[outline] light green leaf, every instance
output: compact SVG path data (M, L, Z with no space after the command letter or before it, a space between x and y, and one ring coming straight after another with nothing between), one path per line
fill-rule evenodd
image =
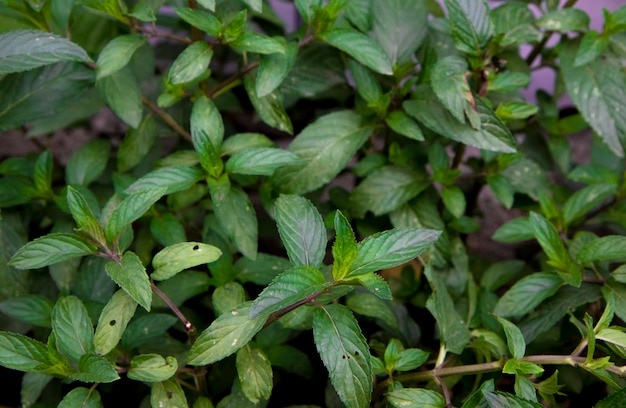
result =
M6 299L0 302L0 311L10 318L38 326L45 327L51 327L51 313L55 304L47 298L37 295L30 294Z
M347 307L359 315L377 319L392 327L397 328L398 325L396 316L391 309L388 303L371 293L365 292L361 292L350 296L346 303Z
M130 320L136 311L137 303L122 290L118 290L110 299L100 314L94 337L94 351L100 355L106 355L118 344Z
M503 37L500 43L503 47L515 47L524 44L530 44L537 43L541 40L542 36L541 31L536 28L533 24L522 24L506 32Z
M372 378L371 357L367 343L353 315L344 305L333 304L315 310L313 322L313 334L316 347L324 364L329 372L331 382L340 398L348 408L364 407L369 405L372 391Z
M422 92L418 92L416 99L404 102L403 106L407 113L414 117L428 128L441 135L461 143L487 150L508 153L515 152L516 143L510 131L495 115L491 109L480 100L476 100L476 109L480 118L480 129L475 129L459 122L438 102L432 93L422 88Z
M385 279L375 273L367 273L369 274L360 275L355 278L361 285L377 296L382 299L388 300L392 300L392 295L391 290Z
M236 363L237 371L243 393L251 402L256 404L262 399L269 400L273 386L273 374L270 362L263 352L259 349L246 346L238 351L236 357Z
M575 63L577 48L576 43L569 42L560 45L559 57L561 62L560 66L568 93L573 102L580 111L587 122L616 155L623 157L624 153L623 145L626 128L626 81L621 64L620 59L610 56L601 60L597 60L576 68Z
M19 269L35 269L61 262L72 258L94 254L97 252L97 248L91 243L76 235L60 233L52 233L29 242L18 250L9 261L9 265Z
M492 238L493 239L498 242L505 242L510 243L533 239L535 235L529 219L525 217L520 217L507 222L497 229Z
M493 26L489 17L489 7L485 0L445 0L445 4L448 11L448 16L452 30L452 34L456 47L463 52L472 55L480 55L493 35L494 31Z
M285 45L284 52L280 53L279 52L260 56L255 88L257 97L263 97L270 94L279 87L288 74L295 61L298 50L297 44L292 42Z
M103 229L84 196L75 188L71 186L68 186L66 196L69 209L78 227L78 232L85 235L89 238L101 244L105 244L106 240Z
M526 400L516 396L503 392L498 391L494 392L483 392L484 398L489 407L499 407L522 408L541 408L544 406L536 402Z
M233 154L227 162L225 167L226 171L233 173L253 175L272 175L277 168L287 165L299 163L302 159L290 151L282 149L269 147L253 147Z
M29 372L34 371L40 371L50 364L49 360L47 347L40 342L20 334L9 332L0 331L0 361L2 366L12 369Z
M157 354L142 354L140 355L133 356L130 363L130 367L127 374L128 378L139 381L152 382L161 382L167 380L173 376L178 368L178 363L176 358L169 356L165 358Z
M595 338L622 347L626 348L626 332L613 328L605 328L596 333Z
M564 8L550 11L536 20L535 24L539 27L550 31L554 31L562 33L566 33L570 31L586 31L590 22L590 18L583 10L576 8Z
M388 402L394 407L399 408L444 408L446 405L445 401L442 395L432 390L412 388L405 388L396 390L388 394L387 397Z
M213 55L213 50L207 42L203 41L196 41L190 45L182 52L178 56L170 68L168 74L168 79L171 84L181 84L190 82L202 75L207 70Z
M82 62L91 61L85 50L73 43L52 33L42 31L30 30L18 30L0 34L0 75L9 73L20 72L63 61L78 61Z
M323 274L316 268L309 266L301 266L284 272L277 276L261 293L253 303L250 309L250 317L253 318L260 315L266 316L272 313L288 307L305 298L330 286L330 283L325 283Z
M312 22L316 11L322 8L323 3L322 0L295 0L294 2L297 9L305 24L309 24L313 23Z
M243 0L245 4L247 4L250 8L258 13L262 13L263 12L262 7L263 9L263 1L261 0Z
M267 148L275 146L274 142L265 135L258 133L238 133L227 138L223 143L221 149L221 154L224 155L235 155L234 154L250 148L258 148L263 147Z
M346 166L360 147L364 144L373 131L373 127L361 125L361 116L352 111L339 111L322 116L303 130L291 143L289 150L304 159L305 163L283 167L275 172L272 182L279 190L285 193L294 193L301 194L309 192L323 186L339 174Z
M617 391L601 400L594 408L618 408L626 404L626 388L622 388L618 391Z
M198 3L198 4L207 9L213 12L215 12L216 1L214 0L200 0Z
M466 202L465 195L459 187L455 186L450 186L448 187L444 187L441 192L441 197L444 204L446 208L454 217L458 218L462 216L465 212L466 206Z
M357 257L351 268L347 276L350 277L361 275L402 264L416 257L433 244L438 238L441 232L432 230L415 228L413 229L396 229L380 232L370 236L358 244L358 252Z
M96 389L88 389L83 387L75 388L65 395L63 399L59 404L57 408L74 408L78 407L85 408L102 408L103 406L99 393Z
M334 280L339 281L349 272L350 268L357 256L357 244L355 236L351 226L349 222L343 214L338 209L334 216L335 237L335 241L332 248L333 260L332 272Z
M128 34L113 38L102 50L99 55L96 64L97 66L96 71L97 80L103 78L120 70L128 64L136 50L146 43L145 38L139 34Z
M170 194L181 191L187 190L203 178L203 172L198 168L180 165L182 166L175 166L159 168L141 177L128 187L125 192L128 194L134 194L138 192L154 190L156 188L164 188L164 194Z
M152 407L167 408L188 408L188 405L186 397L178 381L174 378L161 382L154 382L151 387L150 402Z
M514 196L515 192L513 188L506 177L500 174L495 174L487 177L487 182L494 194L503 205L508 209L512 207L514 200Z
M109 383L117 380L120 378L113 364L103 356L92 354L85 354L80 357L78 365L79 372L70 375L71 378L82 382L105 383Z
M240 252L245 256L252 259L256 259L258 239L258 227L256 215L254 208L247 194L239 187L230 185L230 183L227 176L223 176L218 180L209 179L208 183L215 214L220 224Z
M495 113L497 117L505 123L512 120L523 120L528 118L538 113L539 109L538 106L529 103L523 102L506 102L499 105L496 109Z
M353 214L357 217L363 218L367 211L371 211L376 216L385 214L393 211L399 208L417 195L430 185L428 178L423 174L416 171L410 168L392 165L388 165L375 170L368 175L354 190L350 197L350 206Z
M335 47L348 54L356 60L374 71L384 75L393 75L393 65L386 53L380 46L370 38L358 31L346 28L337 28L324 33L322 38L325 42Z
M469 118L476 118L470 121L470 123L480 124L480 120L472 105L474 102L474 96L468 84L466 74L468 71L467 61L459 56L448 56L437 61L432 69L431 78L431 85L434 92L439 100L454 117L461 123L466 123L465 116Z
M157 127L154 118L150 115L146 115L136 129L129 129L118 149L117 154L117 167L120 172L125 172L135 167L146 157L153 145L157 136Z
M140 87L138 82L129 68L125 67L105 77L99 79L96 83L98 89L101 95L113 112L123 121L132 128L136 128L140 124L143 114L143 107Z
M589 211L598 206L611 197L616 193L616 186L613 184L594 184L585 187L579 190L569 197L563 206L563 217L566 225L570 225L580 217L584 216Z
M596 30L589 30L582 38L575 60L575 66L579 67L587 64L599 58L602 53L609 45L609 37L605 35L600 35Z
M217 316L231 311L241 304L245 302L246 298L245 290L242 285L236 282L230 282L221 287L216 288L212 296L213 309L214 309Z
M558 269L567 269L571 261L559 234L557 230L546 218L539 214L531 211L529 221L536 238L548 257Z
M52 312L52 327L56 340L57 349L73 360L78 361L83 355L94 352L94 346L93 342L94 336L93 324L84 305L78 297L71 295L59 299L56 304Z
M212 262L218 259L222 253L220 249L214 246L198 242L184 242L168 246L155 255L152 261L154 271L151 275L152 279L157 280L166 280L184 270L195 266Z
M152 299L152 292L149 279L145 269L137 255L129 251L124 254L122 261L118 263L114 261L108 262L105 266L106 273L125 291L140 305L149 312Z
M498 74L493 81L489 82L488 87L488 91L493 92L508 92L517 90L528 87L532 78L528 73L522 72L506 71Z
M100 178L106 167L109 157L111 146L109 142L105 140L93 140L83 145L72 156L69 161L65 170L65 177L68 185L80 185L86 187Z
M617 187L619 182L616 172L601 165L592 164L588 165L580 165L575 167L566 177L579 183L588 184L611 184Z
M166 192L166 188L161 186L138 191L132 191L112 212L105 229L107 239L111 241L116 240L125 228L145 214L153 204L157 202Z
M282 94L278 89L264 96L257 95L256 86L256 78L248 74L244 79L244 86L247 92L251 102L255 110L259 116L266 124L289 134L293 134L293 128L290 117L286 112L284 107Z
M403 111L399 110L396 110L389 113L385 119L386 124L394 131L413 140L423 141L424 137L422 131L415 121Z
M554 295L563 283L562 279L558 275L551 273L543 273L535 273L520 280L513 285L499 300L494 309L493 313L500 316L507 317L517 317L522 316L530 312L544 300Z
M497 35L506 33L522 25L534 23L535 18L527 3L520 1L510 1L492 9L490 13L490 19L492 20L494 27L494 33Z
M414 370L418 368L428 360L429 353L419 349L411 348L402 351L399 356L395 364L395 369L399 371L410 371Z
M509 321L497 315L496 317L504 329L507 340L507 344L512 355L514 359L520 359L525 356L526 347L526 343L522 334L521 330L515 325Z
M203 331L192 346L188 356L188 364L195 365L206 365L220 360L234 353L249 342L263 326L268 316L261 315L254 318L249 318L252 302L247 302L230 312L221 315L215 320L211 324L207 329Z
M279 41L264 35L252 32L244 32L234 41L230 43L231 47L237 51L264 54L268 54L279 53L284 54L285 50L283 46Z
M289 258L294 266L312 266L317 268L321 267L325 255L327 242L326 230L321 216L313 204L308 200L302 197L294 195L282 195L276 200L274 209L277 226L281 239L287 251Z
M223 27L219 19L212 14L205 11L192 9L185 7L174 7L174 10L179 17L194 27L195 27L214 37L219 37Z
M401 64L407 62L420 46L425 38L428 30L428 12L426 2L422 0L389 0L384 2L377 1L371 2L372 8L371 12L372 20L372 34L387 54L392 64Z
M608 235L594 240L586 244L578 253L576 257L581 264L587 264L593 262L603 261L620 262L626 262L626 236Z

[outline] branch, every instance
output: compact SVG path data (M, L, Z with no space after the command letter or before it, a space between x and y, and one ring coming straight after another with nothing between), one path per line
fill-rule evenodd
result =
M213 89L208 93L208 98L212 99L219 95L223 91L229 88L229 86L237 81L245 75L257 67L258 67L259 63L258 61L246 65L242 68L236 73L224 81L220 83Z
M183 128L178 124L174 118L157 105L144 96L142 96L142 103L152 111L160 118L173 130L178 134L189 141L191 141L191 135Z
M192 323L188 320L180 310L163 291L161 291L151 280L151 286L152 290L172 311L179 319L182 323L192 344L195 340L195 328Z

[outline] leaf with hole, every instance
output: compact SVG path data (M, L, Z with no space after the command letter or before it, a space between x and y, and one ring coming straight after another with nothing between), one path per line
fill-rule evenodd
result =
M166 247L157 253L152 260L152 264L154 271L151 275L152 279L157 280L165 280L188 268L212 262L218 259L222 253L217 247L199 242L183 242Z

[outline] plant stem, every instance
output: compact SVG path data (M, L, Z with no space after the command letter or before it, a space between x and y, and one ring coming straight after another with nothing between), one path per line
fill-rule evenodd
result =
M526 63L531 66L535 60L541 53L546 45L549 39L553 33L552 31L547 31L544 35L540 42L535 45L526 59ZM564 4L563 8L571 8L576 4L578 0L569 0Z
M243 77L243 76L257 67L258 67L259 63L260 62L256 61L246 65L243 67L233 75L217 85L213 90L209 91L207 95L211 100L220 94L223 89L228 89L229 85L233 83Z
M157 105L144 96L142 96L142 103L151 110L161 119L173 130L178 134L187 140L191 142L191 135L183 128L178 124L174 118L162 109Z
M265 328L277 320L281 317L293 310L303 305L311 302L321 295L327 291L330 287L320 290L289 306L274 313L270 314L270 315L264 325Z
M161 291L151 280L151 286L152 290L172 311L176 315L183 325L189 338L191 345L195 340L195 328L192 323L188 320L180 310L163 291Z

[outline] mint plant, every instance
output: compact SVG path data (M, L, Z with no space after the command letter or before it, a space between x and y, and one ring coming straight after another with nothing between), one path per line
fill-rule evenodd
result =
M589 16L574 1L508 1L501 4L463 0L306 0L70 1L0 0L0 131L34 143L34 152L12 157L0 151L0 373L4 386L0 404L14 406L263 407L267 406L462 407L622 406L626 398L626 200L625 174L626 94L626 7L605 11L602 30L590 29ZM73 129L94 126L109 111L113 131L98 132L64 161L52 141ZM526 91L537 69L553 71L556 79L550 90ZM506 219L488 232L494 218Z

